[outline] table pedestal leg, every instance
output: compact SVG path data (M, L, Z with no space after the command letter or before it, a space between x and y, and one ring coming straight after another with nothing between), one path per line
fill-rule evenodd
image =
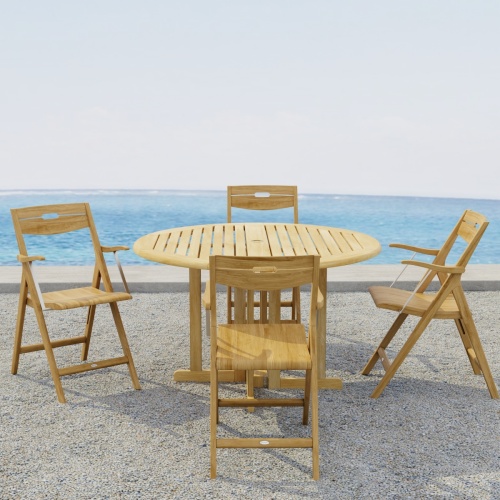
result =
M202 346L201 323L201 270L197 269L189 269L189 288L190 320L190 370L195 371L202 371Z
M197 269L189 269L189 300L190 322L190 365L189 369L179 369L174 372L174 380L178 382L210 382L210 370L204 370L202 366L202 341L201 300L201 270ZM245 382L245 371L237 371L227 370L220 373L220 381L225 382ZM255 387L262 387L264 379L262 375L256 376Z
M327 306L326 302L327 292L327 269L320 269L319 276L319 289L325 300L323 308L319 309L317 319L317 347L318 357L317 361L318 377L320 379L324 378L326 374L326 334Z
M269 293L269 323L281 323L281 295L279 291L273 291ZM280 379L280 370L268 370L268 385L269 389L276 389L281 387Z

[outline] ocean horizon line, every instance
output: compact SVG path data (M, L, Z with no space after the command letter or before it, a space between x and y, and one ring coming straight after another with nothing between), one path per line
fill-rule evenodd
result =
M28 188L26 189L0 189L0 196L21 196L29 194L39 195L43 195L59 193L60 194L97 195L117 195L130 193L151 195L167 193L172 193L178 195L195 195L201 193L208 195L212 193L218 196L226 193L226 189L192 189L170 188ZM493 202L500 201L500 198L478 197L456 196L444 196L413 194L377 194L318 192L313 192L303 191L298 193L299 198L303 198L309 196L316 197L353 198L357 197L370 198L401 198L435 200L452 200L491 201Z

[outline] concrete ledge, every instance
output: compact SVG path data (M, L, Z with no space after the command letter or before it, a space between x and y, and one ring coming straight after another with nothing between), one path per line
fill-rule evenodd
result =
M366 291L371 285L390 285L403 269L403 265L371 265L358 264L328 269L328 290L342 292ZM146 265L144 266L124 266L124 271L131 291L135 293L144 292L188 292L189 269L160 265ZM44 290L48 291L64 287L88 286L92 278L93 266L48 266L38 265L36 269L37 278ZM500 291L500 264L487 265L477 264L469 266L462 280L465 291ZM17 293L19 289L21 266L0 266L0 293ZM422 270L409 266L398 280L398 287L412 290L422 275ZM121 281L118 271L113 265L109 267L113 283L120 289ZM202 281L206 280L208 272L202 270Z

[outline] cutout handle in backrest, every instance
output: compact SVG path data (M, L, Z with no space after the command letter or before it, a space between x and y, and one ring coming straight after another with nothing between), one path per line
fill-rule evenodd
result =
M255 274L264 273L275 273L278 271L276 267L274 266L257 266L252 269L252 270Z
M468 209L463 215L461 223L458 228L457 234L468 244L457 261L457 265L462 266L466 266L480 241L489 223L485 216L477 212Z

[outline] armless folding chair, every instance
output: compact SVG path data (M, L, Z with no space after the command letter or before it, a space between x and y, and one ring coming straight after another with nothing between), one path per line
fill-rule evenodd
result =
M408 250L421 254L434 256L432 263L404 260L403 264L421 267L427 271L413 292L385 286L373 286L368 289L377 307L399 312L396 319L362 371L364 375L368 375L379 359L386 372L370 397L376 398L381 394L432 319L450 319L454 320L474 373L482 374L492 398L499 398L498 393L480 341L478 333L461 284L461 278L471 257L488 225L487 218L476 212L467 209L460 218L441 249L429 249L400 244L393 244L389 246ZM392 362L388 358L386 351L394 337L408 316L416 316L420 318L401 349ZM455 265L446 264L446 259L458 238L464 239L465 248ZM427 289L436 276L439 280L440 288L436 293L429 293Z
M124 364L128 366L134 389L141 389L117 303L131 298L117 254L117 250L128 250L125 246L105 247L100 244L90 208L89 203L74 203L72 204L59 204L12 209L11 212L20 254L18 258L22 265L22 273L16 330L12 363L12 374L17 374L20 355L39 350L45 350L50 370L59 402L66 402L60 377L67 375ZM89 245L93 245L93 251L95 255L95 266L91 285L86 287L67 289L42 293L35 276L34 262L45 260L43 255L29 255L25 239L51 236L77 231L87 231ZM81 361L87 361L96 306L102 304L109 304L123 352L123 356L60 368L57 365L54 353L55 348L77 344L82 344ZM49 337L45 315L48 310L66 310L81 307L88 308L86 325L83 335L54 340ZM22 345L23 329L27 305L34 309L42 342L37 344ZM104 257L102 252L113 252L115 256L124 284L126 292L114 292ZM100 288L102 282L104 290Z
M211 256L210 261L210 292L212 300L211 317L210 433L211 437L211 477L216 478L216 453L218 448L312 448L312 478L319 479L318 408L316 313L322 303L318 298L319 256L273 257L241 257ZM246 303L246 321L235 323L219 323L215 297L217 284L232 287L236 290L245 290L273 292L285 288L311 285L308 332L302 323L255 323L253 316L253 302ZM310 404L311 406L311 436L306 438L286 438L280 437L258 438L253 437L237 438L218 438L219 408L282 406L302 406L302 423L308 425ZM247 373L247 391L255 370L306 370L304 398L255 399L253 392L242 398L219 398L219 372L223 370L241 370Z
M287 209L293 209L293 223L297 224L299 220L298 215L298 197L297 186L269 185L241 185L241 186L227 186L227 222L231 224L233 216L233 209L268 211ZM281 300L281 308L290 308L290 317L292 321L300 322L300 294L298 289L292 289L292 300ZM210 305L209 284L208 282L202 298L203 305L206 311L207 335L210 329L209 315ZM266 294L262 293L259 300L254 302L255 306L260 308L261 317L265 320L267 314L268 298ZM227 301L228 321L233 321L234 299L231 289L229 287Z

